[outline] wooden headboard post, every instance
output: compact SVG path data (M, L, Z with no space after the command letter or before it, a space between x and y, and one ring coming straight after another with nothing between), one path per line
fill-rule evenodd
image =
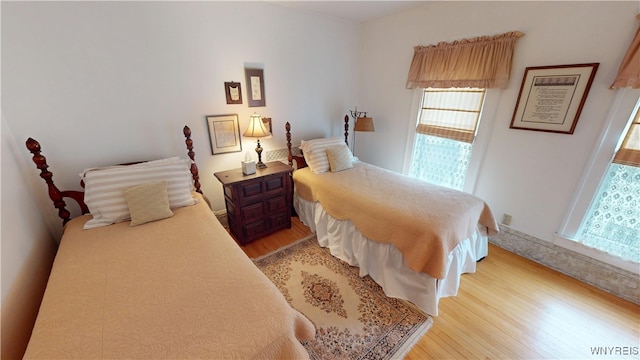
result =
M344 134L345 138L345 143L348 145L346 146L350 145L348 143L349 123L349 119L348 115L345 115L344 120L345 124L344 125L344 130L345 130Z
M70 191L60 191L53 181L53 176L52 172L48 171L48 167L46 157L41 154L41 146L39 142L32 138L28 138L26 142L26 147L33 155L32 159L36 166L40 171L40 177L44 179L48 188L48 194L54 205L58 210L58 215L63 221L64 226L71 218L71 214L66 208L65 197L74 199L80 207L82 214L89 214L89 209L84 200L84 192L72 190ZM191 129L186 125L183 129L183 133L185 137L185 143L188 151L188 155L191 160L191 165L190 170L194 183L195 192L202 194L201 186L199 179L198 169L195 160L195 154L193 151L193 142L191 138Z
M185 143L188 151L188 155L191 160L191 167L190 169L194 183L195 191L201 194L203 194L199 180L199 174L197 166L195 162L195 154L193 151L193 141L191 138L191 129L186 125L183 129L183 133L185 137Z
M58 215L63 221L64 226L70 219L70 213L66 208L66 204L63 198L68 197L74 199L79 205L83 214L89 213L89 209L84 202L84 193L80 191L60 191L54 183L53 180L53 174L49 171L47 161L45 156L41 155L41 147L38 141L37 141L32 138L28 138L26 142L26 147L33 155L32 159L36 166L40 171L40 177L44 179L48 188L48 194L54 205L54 207L58 209Z
M289 122L285 123L286 137L287 146L288 154L288 164L293 167L293 161L295 158L296 162L297 168L302 168L307 166L304 156L298 155L292 155L291 135L290 131L291 127ZM344 130L345 142L348 147L349 122L349 118L348 115L345 115L344 120L345 124L344 125Z
M288 154L288 162L289 166L293 166L293 161L295 158L297 168L302 168L307 166L304 156L294 155L292 154L291 135L290 131L291 127L289 122L286 122L285 126L286 134L286 138Z

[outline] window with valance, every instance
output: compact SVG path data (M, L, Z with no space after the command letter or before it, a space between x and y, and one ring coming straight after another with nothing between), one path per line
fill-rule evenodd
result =
M503 89L507 87L511 71L513 54L517 40L525 34L515 31L493 36L485 36L448 42L443 42L433 45L414 47L414 54L407 78L406 87L410 89L421 89L421 105L418 110L416 130L413 141L414 145L409 175L424 180L440 185L462 190L464 186L472 149L481 115L485 97L486 89L495 88Z
M626 120L625 130L620 133L610 135L619 137L618 145L587 211L574 236L572 229L562 228L559 233L568 233L567 237L604 252L634 263L640 263L640 99L635 91L636 103L631 115L619 120ZM610 89L640 89L640 26L622 60L617 75ZM627 93L619 93L620 98L626 97ZM620 109L621 115L630 113ZM640 21L640 13L635 17ZM603 148L601 152L612 150ZM584 197L592 194L583 194Z

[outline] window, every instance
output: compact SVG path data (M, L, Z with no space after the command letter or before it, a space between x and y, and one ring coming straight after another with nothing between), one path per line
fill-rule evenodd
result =
M436 184L460 190L463 189L478 124L485 97L485 89L475 88L459 88L441 89L429 88L423 90L416 130L412 161L409 171L410 176Z
M634 262L640 262L640 112L636 105L635 113L618 150L613 159L590 207L578 231L578 237L584 244Z

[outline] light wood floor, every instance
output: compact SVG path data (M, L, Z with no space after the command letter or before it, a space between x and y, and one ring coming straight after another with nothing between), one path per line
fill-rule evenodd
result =
M631 303L490 244L489 256L478 264L477 273L463 275L459 293L456 297L441 299L439 306L440 315L434 318L433 326L404 359L639 359L640 333L640 306ZM291 229L281 231L242 247L249 257L261 256L309 235L309 229L294 216ZM615 355L593 355L592 348L596 351L613 351Z

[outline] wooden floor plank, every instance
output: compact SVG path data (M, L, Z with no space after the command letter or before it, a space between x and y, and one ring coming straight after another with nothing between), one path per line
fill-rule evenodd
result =
M434 324L427 334L414 346L405 359L410 360L437 359L571 359L639 359L637 354L640 343L640 306L614 296L601 290L490 244L489 256L478 264L476 273L462 275L460 291L456 297L440 299L439 308L440 315L434 318ZM241 247L250 258L262 256L312 234L295 216L292 220L292 228L278 232ZM592 356L592 347L613 347L628 347L636 356Z

